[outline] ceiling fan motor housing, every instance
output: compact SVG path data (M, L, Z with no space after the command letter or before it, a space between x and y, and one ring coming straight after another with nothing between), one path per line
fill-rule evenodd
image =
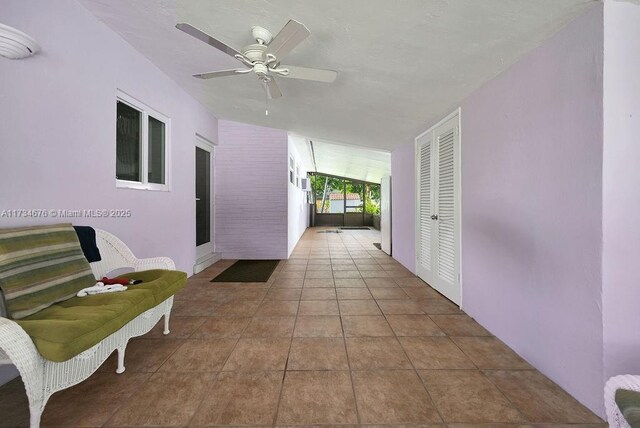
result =
M264 62L265 58L265 51L268 45L258 44L253 44L244 48L242 53L249 61L253 63L258 62Z
M258 26L254 26L252 29L252 37L260 44L268 45L272 41L273 37L272 33L266 29L262 27Z

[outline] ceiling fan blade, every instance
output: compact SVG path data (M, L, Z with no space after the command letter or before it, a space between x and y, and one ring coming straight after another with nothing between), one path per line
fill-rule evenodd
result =
M240 52L224 43L212 37L200 30L194 27L187 23L177 23L176 28L198 39L231 56L235 58L235 55L242 55Z
M292 50L305 39L310 35L310 31L300 22L293 20L289 20L287 24L286 24L269 44L264 54L273 54L279 60L282 58Z
M281 77L289 78L322 82L327 83L331 83L335 81L338 73L336 72L337 71L293 66L286 65L282 65L277 68L288 69L290 73Z
M265 84L265 89L267 93L267 96L271 99L279 98L283 96L278 85L276 81L272 78L269 82Z
M236 69L232 70L225 70L195 74L192 76L201 79L208 79L227 76L236 75L246 74L252 70L246 69Z

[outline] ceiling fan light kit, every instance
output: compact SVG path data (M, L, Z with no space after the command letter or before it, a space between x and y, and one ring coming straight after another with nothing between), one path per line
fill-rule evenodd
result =
M0 23L0 56L11 59L20 59L28 57L37 53L40 49L40 47L36 41L26 34L12 27Z
M274 77L282 77L328 83L334 82L337 76L337 71L285 65L281 65L281 59L308 37L311 33L301 22L290 20L275 37L267 29L257 26L252 27L251 33L256 42L245 47L241 52L187 23L177 23L176 28L204 42L241 62L246 68L231 70L225 70L194 74L193 76L200 79L206 79L245 74L253 72L261 83L268 99L278 98L283 96ZM268 115L268 108L265 113Z

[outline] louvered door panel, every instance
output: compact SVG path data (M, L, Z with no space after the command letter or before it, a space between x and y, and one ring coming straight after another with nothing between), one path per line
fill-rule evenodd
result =
M432 171L431 164L432 160L431 151L431 141L427 140L424 144L419 147L419 236L418 255L419 263L428 270L431 270L432 262L431 248L432 242L432 221L431 217L432 209Z
M449 128L437 137L438 143L438 186L437 209L439 218L437 241L438 245L437 258L437 272L439 277L448 282L454 283L456 274L455 199L455 128Z

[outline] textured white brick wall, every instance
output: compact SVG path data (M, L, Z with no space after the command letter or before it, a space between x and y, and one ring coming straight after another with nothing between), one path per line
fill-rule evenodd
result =
M224 259L286 259L288 255L288 227L287 223L288 189L288 137L285 131L226 121L219 121L219 144L216 148L215 169L215 235L216 251L221 253Z

